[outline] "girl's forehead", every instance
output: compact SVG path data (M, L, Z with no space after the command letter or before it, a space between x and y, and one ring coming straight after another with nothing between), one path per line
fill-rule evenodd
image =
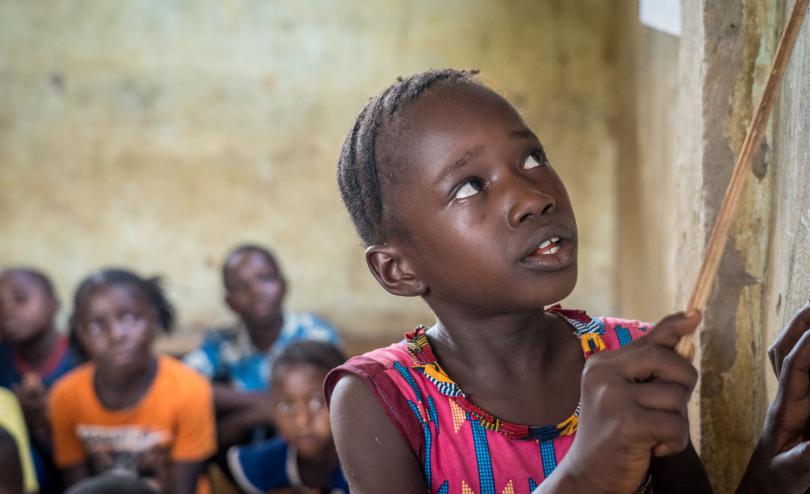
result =
M402 116L383 143L383 148L392 159L390 175L398 174L398 170L408 169L411 181L435 183L446 174L444 170L456 163L495 149L502 144L512 141L514 135L533 135L515 108L500 95L483 86L464 84L437 88L421 97L404 110Z
M30 299L35 299L39 298L56 300L55 294L47 288L43 281L32 275L25 272L17 272L11 271L0 276L0 293L11 294L22 294Z
M93 288L84 298L82 306L83 310L98 311L103 311L116 308L122 306L132 307L133 306L140 306L149 307L149 299L147 294L141 289L133 285L126 283L103 283Z
M410 130L427 129L445 129L457 126L466 122L487 123L491 125L504 124L510 125L523 124L521 116L513 106L503 97L491 89L479 84L469 83L448 85L440 85L432 89L414 101L403 110L402 119L405 128Z
M301 391L303 386L315 386L320 387L329 370L322 369L312 364L306 363L295 363L297 364L282 365L275 369L273 376L274 385L272 389L276 389L283 388L287 391L294 390Z

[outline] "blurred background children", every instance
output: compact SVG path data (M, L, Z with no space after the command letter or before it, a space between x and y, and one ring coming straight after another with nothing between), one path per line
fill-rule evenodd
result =
M43 492L57 492L56 470L51 461L50 431L47 419L47 393L55 381L80 364L80 356L71 347L66 336L56 331L55 316L59 308L59 303L50 279L40 271L26 268L11 268L0 272L0 386L12 389L20 402L33 445L33 454L40 486Z
M300 341L290 345L274 360L269 396L269 410L267 414L277 428L279 437L253 445L241 447L235 446L230 448L228 454L228 464L233 477L241 488L248 493L276 492L283 489L292 489L296 492L348 493L348 486L341 470L332 437L329 414L323 397L323 382L327 372L345 362L345 357L337 347L327 342L317 341Z
M90 363L77 369L56 384L51 395L50 417L52 422L56 463L63 469L66 487L103 472L125 473L143 478L163 492L194 493L205 460L215 452L216 445L211 387L203 377L170 357L155 355L152 348L156 335L171 330L174 319L173 310L156 280L148 280L126 270L107 269L94 274L82 282L75 295L71 323L91 359Z
M219 445L223 449L234 444L258 440L267 436L260 429L268 425L261 405L262 397L268 386L272 362L286 346L295 341L312 339L338 343L339 339L335 330L330 324L309 313L298 313L283 309L287 284L281 268L275 257L266 247L246 243L235 248L227 255L222 270L226 304L240 320L234 327L209 332L200 348L188 354L184 359L187 364L213 380Z

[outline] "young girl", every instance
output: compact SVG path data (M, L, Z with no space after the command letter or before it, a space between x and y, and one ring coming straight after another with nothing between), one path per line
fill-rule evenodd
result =
M653 329L637 321L598 317L553 305L573 291L577 276L577 228L565 187L549 163L541 143L510 103L463 71L442 70L422 73L400 80L370 101L359 115L344 144L337 177L341 193L365 246L367 263L375 279L393 295L422 297L438 317L435 326L415 328L402 342L352 359L329 374L325 383L337 449L353 493L473 493L586 492L709 492L710 488L703 467L690 444L686 404L697 378L695 369L672 349L680 337L694 331L700 320L699 313L671 315Z
M42 493L57 492L56 480L57 472L51 461L50 431L47 419L47 393L56 381L81 363L80 356L69 343L68 338L56 331L55 316L59 308L59 303L51 282L46 275L37 270L26 268L11 268L0 272L0 356L0 386L12 389L17 396L22 407L26 424L31 435L34 460Z
M210 385L204 377L169 357L155 355L151 347L157 334L170 331L174 319L173 310L156 281L144 279L129 271L107 268L82 281L75 295L72 325L92 361L63 378L53 389L50 405L56 461L61 468L68 486L88 477L106 472L134 475L145 479L162 492L194 493L204 461L215 452L214 412Z
M276 425L280 437L255 445L229 448L228 457L229 469L241 488L250 494L291 492L309 492L333 494L349 494L348 486L340 466L332 437L329 415L325 405L322 391L324 379L329 370L342 364L346 359L337 347L328 342L310 340L291 343L277 357L272 366L268 419Z

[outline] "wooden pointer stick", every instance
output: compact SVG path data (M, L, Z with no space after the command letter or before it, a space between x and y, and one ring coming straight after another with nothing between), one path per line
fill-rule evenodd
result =
M759 103L754 112L739 154L715 224L708 242L704 259L695 285L687 306L687 312L694 309L703 310L710 294L727 241L730 225L751 167L751 161L763 138L770 113L773 106L778 88L786 70L791 53L800 32L803 20L807 12L809 0L797 0L778 45L768 78ZM694 354L693 334L682 338L675 347L678 353L691 360Z

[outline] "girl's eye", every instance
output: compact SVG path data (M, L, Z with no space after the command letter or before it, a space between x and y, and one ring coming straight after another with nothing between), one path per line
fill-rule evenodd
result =
M483 185L480 181L476 180L469 180L462 185L456 192L454 195L454 199L464 199L472 196L477 194L483 190Z
M276 411L281 414L286 415L290 414L293 409L293 404L289 401L280 401L275 404Z
M135 314L131 313L124 313L121 318L121 322L126 325L133 325L137 320L137 318Z
M523 169L526 170L536 168L544 165L546 161L544 157L537 152L532 152L526 159L523 164Z
M101 334L103 330L102 326L99 322L95 321L90 321L86 326L86 332L91 336L97 336Z
M325 407L325 403L323 398L319 396L316 396L309 399L308 405L310 412L317 412L321 410Z

